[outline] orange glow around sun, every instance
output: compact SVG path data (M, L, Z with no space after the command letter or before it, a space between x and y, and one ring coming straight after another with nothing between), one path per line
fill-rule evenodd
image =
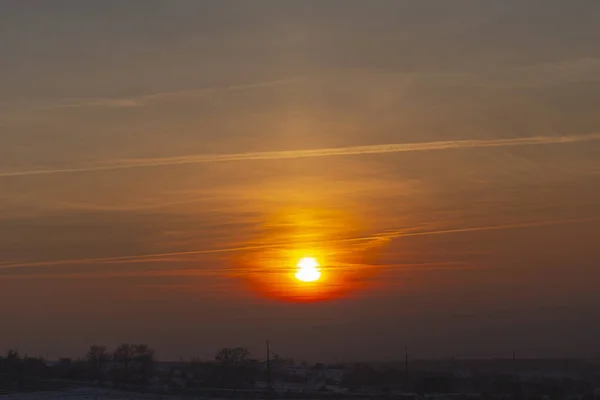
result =
M346 284L340 274L331 264L331 256L323 249L315 249L307 250L278 248L261 252L253 256L254 265L246 279L253 290L268 298L294 302L309 302L330 300L339 297L339 289L350 289L350 285Z
M376 270L355 255L363 250L353 242L353 246L335 246L307 249L279 248L267 249L247 254L243 262L242 271L238 276L244 280L252 291L265 298L289 302L317 302L333 300L351 295L366 287L371 281L370 277Z
M356 232L354 225L341 215L335 212L303 209L289 212L265 225L265 234L255 239L260 244L257 249L241 253L234 261L237 266L231 276L241 280L253 292L261 297L285 302L317 302L333 300L351 295L373 282L372 276L376 269L368 263L373 258L373 250L381 243L368 240L357 240L352 238L360 234Z

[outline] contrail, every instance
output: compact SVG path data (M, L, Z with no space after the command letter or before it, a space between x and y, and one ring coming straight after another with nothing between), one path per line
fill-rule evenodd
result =
M61 103L41 105L36 107L27 108L25 111L38 112L50 112L58 110L67 109L96 108L126 108L139 107L158 102L167 102L188 96L196 96L204 94L212 94L222 92L238 92L280 85L297 82L304 77L289 78L271 81L263 81L235 84L222 87L209 87L194 89L175 90L128 97L73 99Z
M4 270L22 268L93 264L128 263L145 261L150 262L171 257L225 253L230 253L282 248L288 247L290 244L267 244L215 249L206 249L182 252L160 253L141 255L79 259L56 260L0 264L0 270ZM510 224L439 230L431 231L409 232L399 230L368 236L307 242L293 244L300 247L342 243L381 240L390 240L398 238L433 235L476 232L538 227L595 221L595 218L579 218L577 219L570 219L530 222Z
M215 270L203 269L181 269L173 270L167 269L144 271L106 271L54 273L36 274L6 274L0 275L0 278L25 278L44 279L59 278L63 279L76 278L144 277L163 277L198 276L221 276L226 273L231 274L258 273L265 274L274 273L289 272L295 270L295 268L279 268L275 270L268 268L228 267ZM367 268L383 270L400 269L406 270L411 269L429 270L438 269L458 268L462 265L457 262L432 262L374 265L361 265L328 266L328 270L335 270L339 271L350 270L355 270L358 268Z
M479 227L460 228L432 231L413 232L399 231L391 231L376 235L360 238L360 240L390 240L398 238L447 234L492 231L511 229L528 228L548 226L569 224L574 223L590 222L598 220L598 218L573 218L575 219L551 220L547 221L529 222Z
M401 143L304 150L257 152L225 154L203 154L186 156L117 160L101 164L91 164L75 167L0 172L0 177L10 177L72 173L94 172L140 168L193 164L224 162L274 160L305 158L394 153L475 148L544 145L574 143L600 140L600 133L564 136L542 136L506 139L442 141L414 143Z

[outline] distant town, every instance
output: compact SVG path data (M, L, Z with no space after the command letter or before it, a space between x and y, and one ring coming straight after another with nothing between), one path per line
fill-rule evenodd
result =
M485 399L587 399L600 398L600 359L520 359L515 356L505 359L469 359L429 360L407 359L394 363L299 363L269 351L264 359L255 358L245 347L223 348L217 351L214 359L171 362L158 361L152 348L143 344L122 344L112 351L101 345L92 345L84 356L76 359L64 358L52 361L43 358L20 355L16 350L9 350L0 360L0 400L64 398L76 399L141 398L167 398L171 396L190 398L370 398L376 397L421 399L475 397Z

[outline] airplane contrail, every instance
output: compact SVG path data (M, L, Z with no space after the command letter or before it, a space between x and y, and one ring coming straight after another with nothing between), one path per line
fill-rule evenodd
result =
M221 276L226 273L231 274L259 273L263 274L287 272L295 270L295 268L279 268L275 270L267 268L233 267L213 269L173 269L120 271L93 271L57 273L16 274L1 274L0 278L24 278L47 279L56 278L67 279L72 278L125 277L149 277L202 276ZM438 269L458 268L465 269L466 267L458 262L441 261L437 262L405 263L399 264L366 265L360 264L358 265L328 266L328 270L335 270L339 271L352 270L359 268L368 268L382 270L402 269L406 270L413 269L427 270Z
M561 144L594 141L600 140L600 133L564 136L540 136L520 138L500 139L441 141L413 143L399 143L304 150L278 151L219 154L204 154L184 156L116 160L104 163L62 168L55 168L0 172L0 177L10 177L73 173L96 172L140 168L193 164L224 162L272 160L304 158L393 153L493 147L505 147Z
M205 94L212 94L222 92L238 92L275 86L297 82L305 77L294 77L294 78L234 84L222 87L207 87L195 89L188 89L160 92L127 97L99 98L94 98L72 99L62 102L46 104L26 108L24 111L35 112L49 112L66 109L97 108L127 108L143 106L158 102L167 102L188 96L195 96ZM0 117L14 113L14 109L12 112L6 110Z
M72 265L83 265L138 262L145 261L149 262L170 257L226 253L282 248L289 246L289 244L266 244L214 249L207 249L179 252L124 256L97 258L40 261L30 262L20 262L0 264L0 270L5 270L21 268L44 267ZM298 247L329 244L381 240L389 240L408 237L460 233L491 231L510 229L528 228L596 221L596 218L575 218L569 219L528 222L509 224L427 231L407 232L408 231L397 230L374 235L348 238L325 240L303 244L294 244Z

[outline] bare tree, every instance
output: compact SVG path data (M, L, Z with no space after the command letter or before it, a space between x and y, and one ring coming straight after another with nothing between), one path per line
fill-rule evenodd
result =
M132 344L125 343L117 347L113 352L113 360L116 364L116 368L111 371L112 376L114 381L122 383L131 381L133 373L134 351Z
M117 347L113 352L113 359L118 365L124 369L129 369L134 360L134 346L130 344L125 343Z
M223 348L219 350L215 357L217 365L216 376L216 381L219 385L230 388L244 388L252 378L253 373L251 364L250 353L248 349L243 347L237 347L235 348Z
M6 358L4 363L10 379L16 381L18 380L20 384L21 383L23 371L22 366L22 360L17 350L10 349L7 353Z
M147 383L154 369L155 359L155 351L145 344L129 344L125 343L116 348L113 353L113 359L118 367L113 373L115 380L123 382L142 382Z
M101 380L104 376L106 368L108 363L111 359L111 356L107 350L106 346L92 345L85 356L85 360L91 373L91 377L94 379L99 379Z
M142 363L155 362L155 351L147 345L143 344L137 344L133 346L133 354L135 361Z
M155 351L148 346L144 344L138 344L133 346L133 354L137 369L140 375L141 380L145 383L147 383L151 375L154 371L155 357Z
M11 349L10 348L7 352L6 358L9 360L19 360L20 358L20 356L17 350Z
M226 365L242 365L248 362L250 357L250 353L248 349L244 347L236 347L234 348L223 348L219 350L215 357L215 361L221 364Z

